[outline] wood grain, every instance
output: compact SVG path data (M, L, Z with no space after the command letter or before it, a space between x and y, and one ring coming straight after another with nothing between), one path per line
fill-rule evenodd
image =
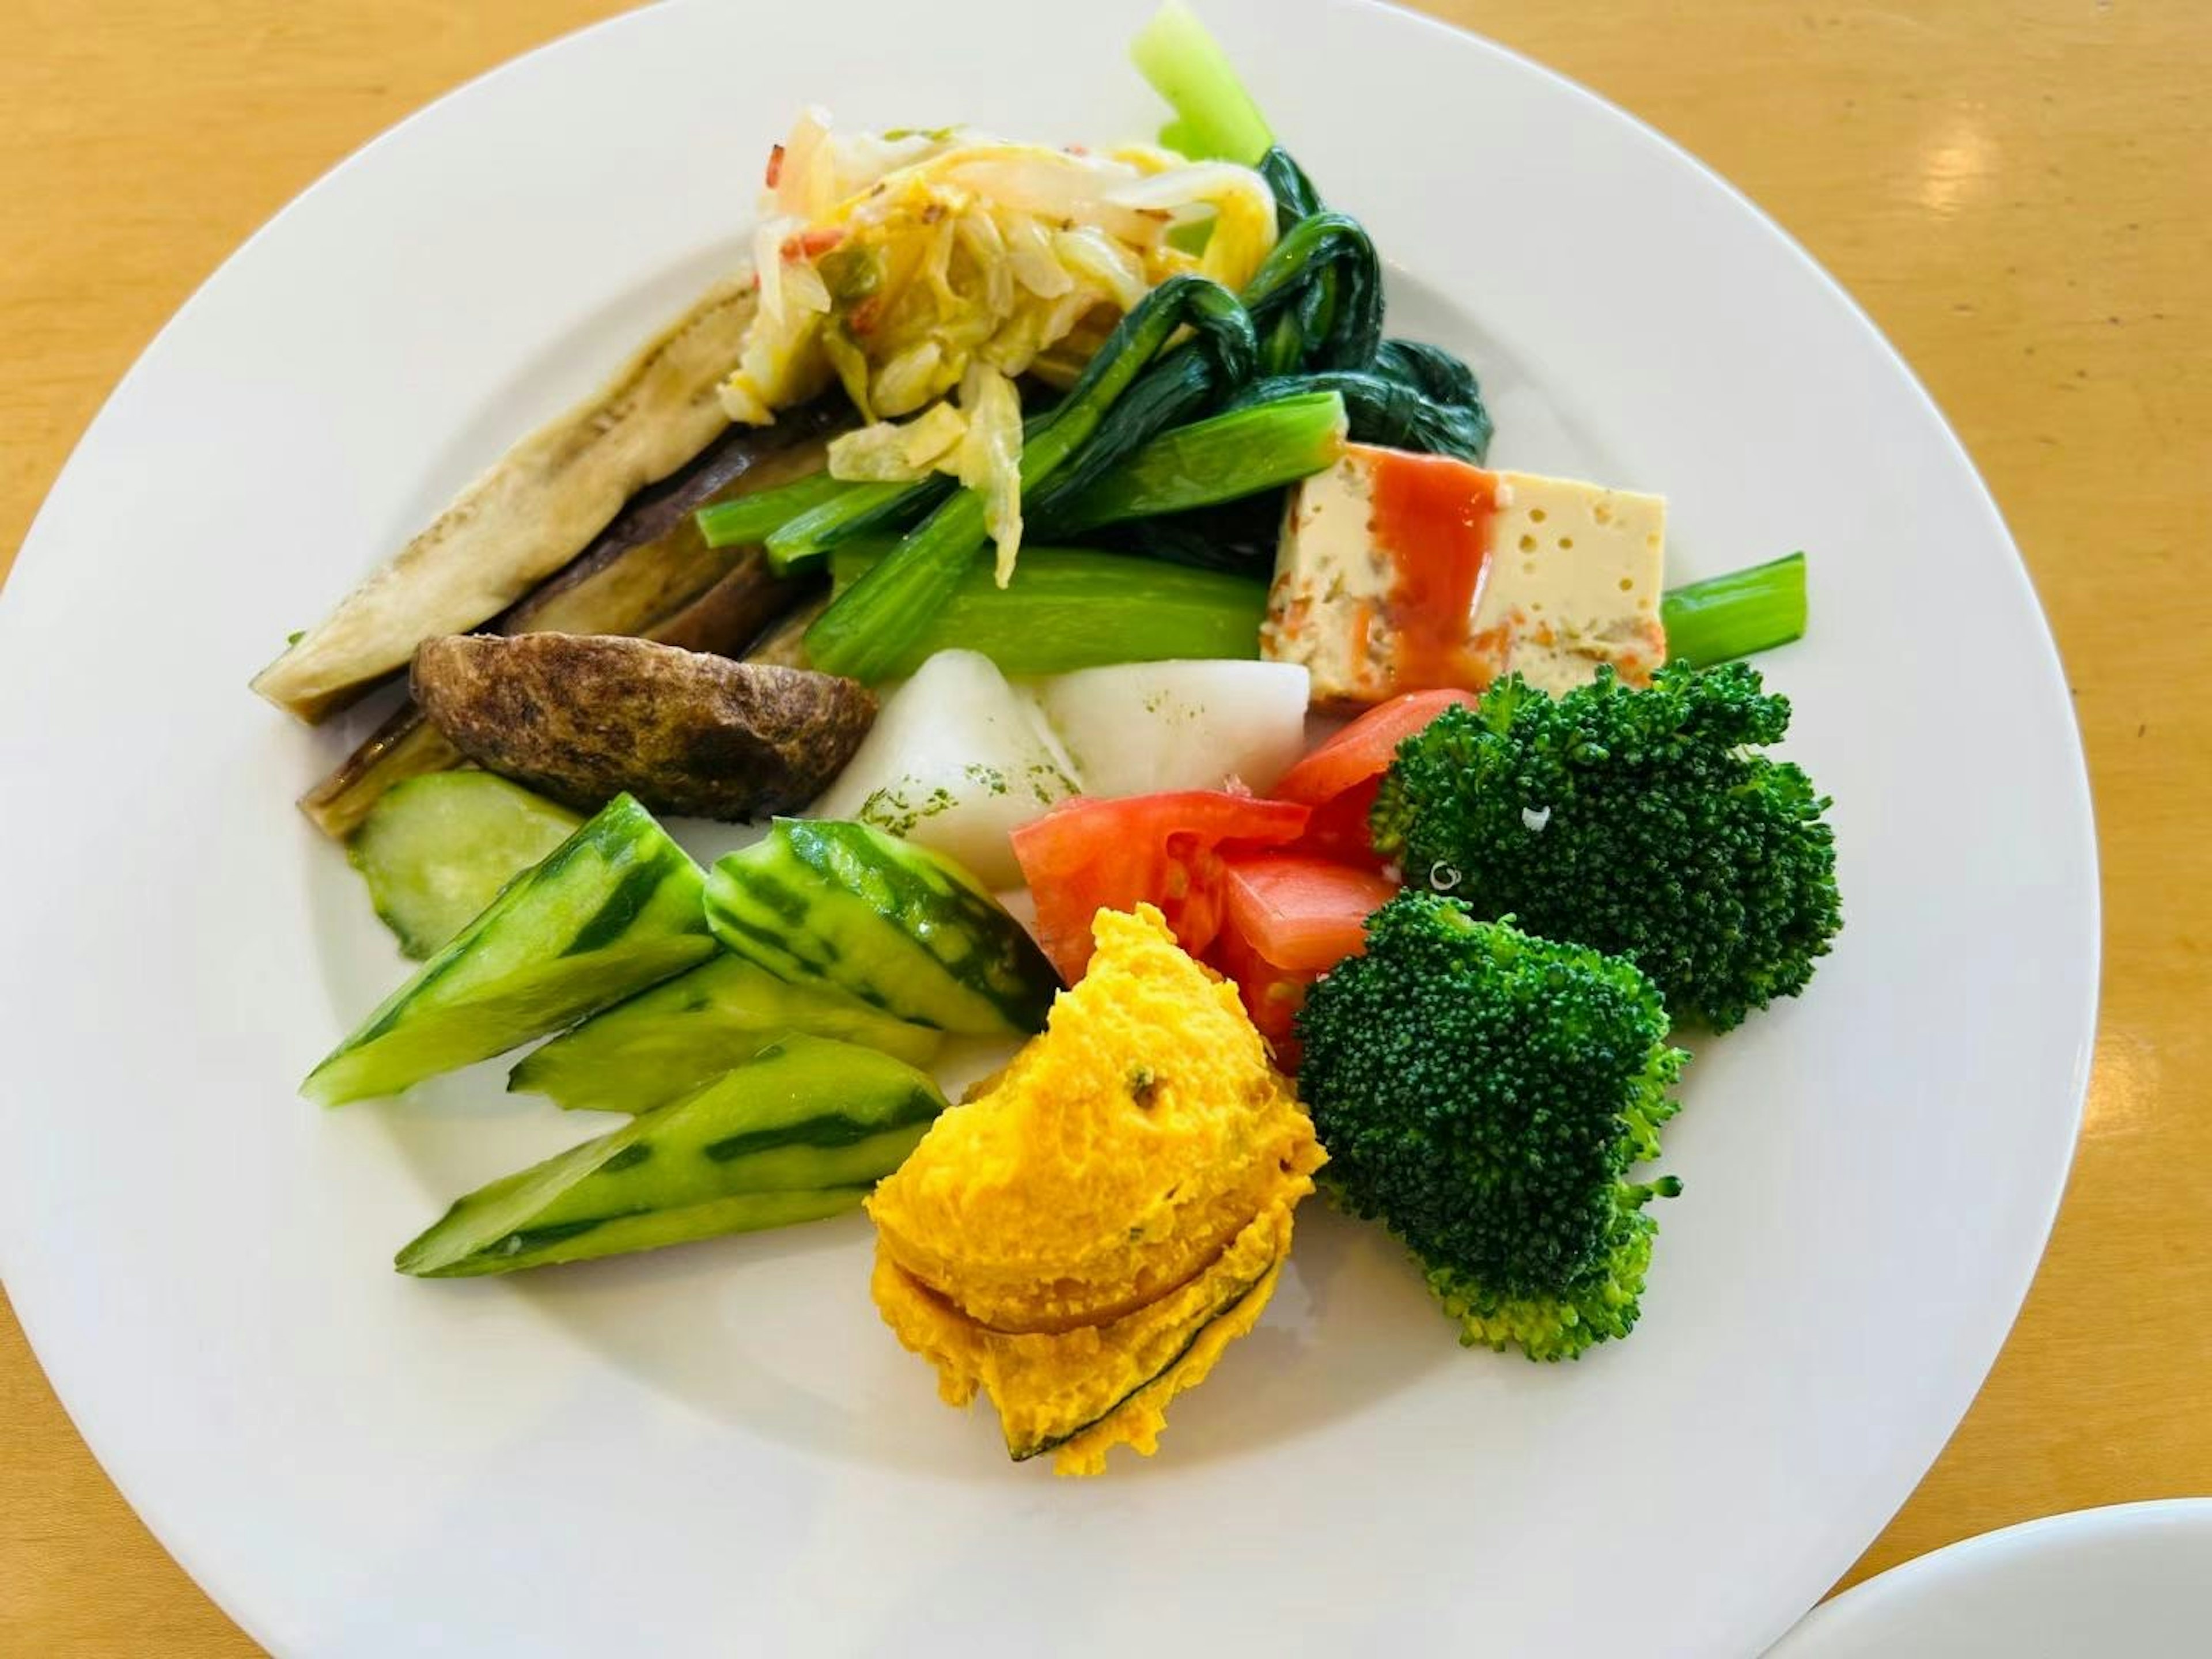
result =
M1851 1577L2021 1518L2123 1499L2212 1491L2212 1239L2201 1198L2212 1156L2212 884L2203 826L2212 815L2212 717L2203 699L2212 617L2212 327L2202 215L2212 195L2212 10L2187 0L1955 0L1929 5L1655 0L1518 0L1511 6L1432 0L1431 6L1589 84L1678 139L1763 204L1846 284L1914 364L1974 453L2022 544L2067 661L2098 796L2106 902L2105 1004L2087 1123L2051 1249L2013 1338L1950 1448ZM161 323L250 231L333 162L422 102L514 53L617 8L592 0L15 0L0 74L0 198L9 203L0 276L1 572L76 436ZM0 1316L0 1652L62 1656L229 1656L255 1651L148 1536L76 1439L10 1320Z

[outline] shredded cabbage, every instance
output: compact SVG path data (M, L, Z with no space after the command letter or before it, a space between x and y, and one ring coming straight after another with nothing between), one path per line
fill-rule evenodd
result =
M967 426L957 455L957 474L962 484L984 495L986 527L996 547L995 580L1004 589L1012 576L1022 535L1019 470L1023 428L1019 395L1011 379L978 361L969 364L961 390L961 403Z
M1075 273L1107 294L1122 312L1133 308L1149 289L1139 258L1125 246L1095 227L1081 226L1053 233L1050 241L1056 264L1064 271ZM1074 278L1069 277L1067 287L1073 287Z
M759 302L737 364L720 389L731 419L758 425L838 382L868 424L831 447L835 477L892 481L945 470L984 495L1001 586L1011 575L1020 540L1021 412L1013 378L1026 374L1068 386L1121 316L1167 276L1194 270L1234 289L1245 285L1275 242L1274 198L1257 173L1224 162L1192 163L1166 150L1135 146L1100 154L1012 143L958 130L840 135L824 112L806 109L771 155L752 247ZM1199 222L1210 225L1201 252L1188 252L1170 233Z
M841 480L866 482L910 482L928 475L940 462L949 460L968 434L969 422L948 404L939 402L921 416L906 422L878 422L836 437L828 447L828 467L832 477Z

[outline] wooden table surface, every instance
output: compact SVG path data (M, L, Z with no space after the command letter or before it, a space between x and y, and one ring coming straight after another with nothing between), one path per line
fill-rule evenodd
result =
M2212 292L2204 216L2212 186L2212 10L2196 0L1715 0L1698 7L1671 0L1431 0L1431 6L1584 82L1659 127L1743 188L1844 282L1912 363L1961 433L2010 520L2057 630L2087 744L2100 828L2106 924L2103 1016L2083 1138L2050 1251L2009 1343L1949 1448L1850 1577L1996 1526L2086 1505L2212 1491L2212 1236L2204 1199L2212 1152L2212 870L2204 825L2212 819ZM618 6L602 0L10 0L9 51L0 54L0 197L8 205L0 280L1 574L76 435L157 327L232 249L302 187L376 132L475 73ZM0 1653L49 1656L227 1656L256 1651L155 1544L87 1454L0 1303Z

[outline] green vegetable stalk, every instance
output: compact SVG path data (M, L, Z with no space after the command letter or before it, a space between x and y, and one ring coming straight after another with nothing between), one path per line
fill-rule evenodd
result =
M825 471L807 475L775 489L761 491L702 508L695 515L702 539L712 548L758 544L766 541L771 533L811 509L842 496L859 487L836 480Z
M1273 136L1260 110L1241 82L1222 48L1182 0L1167 0L1132 44L1132 58L1142 75L1174 107L1177 118L1161 132L1163 144L1194 159L1222 159L1255 167L1274 143Z
M1801 638L1806 630L1808 611L1805 555L1800 550L1764 564L1674 588L1663 595L1662 611L1669 659L1703 667L1771 649Z
M1100 526L1186 511L1259 494L1323 471L1340 455L1347 430L1344 400L1331 391L1300 392L1163 432L1097 482L1036 514L1037 532L1045 536L1073 535Z
M1335 392L1292 378L1254 384L1273 389L1273 396L1245 397L1233 413L1168 429L1088 487L1030 507L1032 527L1042 538L1059 538L1099 526L1181 513L1268 491L1325 469L1340 453L1348 426L1344 401ZM890 530L908 529L922 514L886 511L886 504L914 495L933 506L951 490L949 479L927 481L921 487L842 483L823 471L769 493L705 509L698 516L702 532L713 545L765 542L772 563L783 571L815 564L835 546L856 540L881 541L882 519L891 519Z
M1066 397L1024 445L1020 463L1020 487L1025 499L1064 466L1178 330L1188 325L1198 332L1184 349L1202 350L1217 367L1221 383L1232 384L1248 376L1258 349L1249 315L1233 295L1206 279L1185 275L1168 278L1124 317ZM979 490L959 489L817 620L805 636L809 658L821 670L873 682L887 677L889 665L901 659L951 596L986 540L984 499Z
M840 484L839 492L778 527L763 543L772 568L782 572L811 564L834 544L851 536L874 532L903 532L913 527L950 495L954 486L950 477L933 477L914 483L850 483Z
M971 562L939 612L884 667L884 678L903 678L938 651L958 647L981 652L1010 676L1041 676L1122 662L1255 658L1266 595L1265 582L1229 574L1111 552L1075 548L1025 547L1012 584L1000 591L982 562ZM830 554L831 571L840 592L859 581L881 561L883 547L852 542Z

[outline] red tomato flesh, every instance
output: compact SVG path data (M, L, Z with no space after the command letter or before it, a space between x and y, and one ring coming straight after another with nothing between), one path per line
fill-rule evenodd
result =
M1364 920L1396 894L1396 884L1373 872L1316 858L1284 854L1264 854L1231 860L1226 871L1228 927L1267 962L1285 970L1319 973L1363 949Z
M1373 851L1370 820L1382 781L1379 775L1366 779L1314 807L1306 833L1288 850L1313 855L1371 872L1383 869L1385 861Z
M1285 969L1266 961L1232 927L1224 930L1216 942L1210 960L1217 969L1237 985L1243 1004L1256 1029L1271 1047L1278 1069L1294 1073L1300 1057L1295 1036L1295 1020L1317 973Z
M1079 979L1091 955L1091 919L1102 908L1126 911L1144 902L1158 906L1182 948L1194 956L1205 952L1220 931L1225 902L1224 853L1284 846L1304 832L1310 811L1304 805L1213 791L1179 791L1118 799L1076 799L1012 833L1012 848L1036 901L1040 944L1069 984Z
M1378 872L1384 864L1372 850L1368 821L1382 779L1403 739L1425 728L1446 706L1474 704L1478 699L1468 691L1449 689L1405 693L1368 710L1300 760L1275 786L1275 795L1313 805L1313 817L1297 849Z
M1293 851L1233 856L1225 871L1226 915L1209 959L1236 984L1255 1027L1268 1042L1280 1069L1294 1073L1300 1060L1294 1020L1318 975L1364 948L1364 926L1366 917L1396 894L1396 885L1373 872Z

